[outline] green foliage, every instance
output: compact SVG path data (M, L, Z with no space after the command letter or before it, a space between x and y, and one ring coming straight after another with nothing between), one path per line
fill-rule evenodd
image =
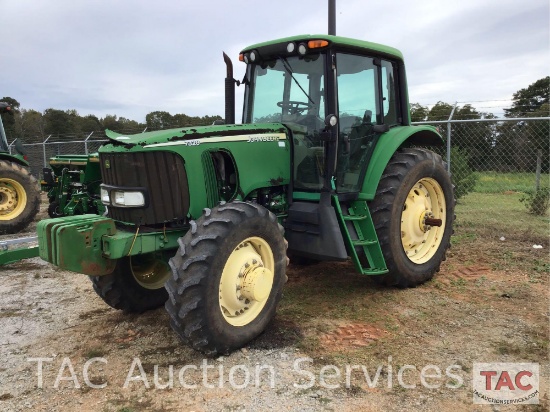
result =
M550 76L538 80L527 87L516 92L513 96L514 103L510 109L504 109L507 117L528 117L540 115L538 113L543 105L546 105L546 112L545 116L548 116L548 109L550 90Z
M525 193L520 199L520 202L524 203L526 207L529 211L532 214L541 216L545 215L550 205L550 189L542 187L536 190Z
M467 153L458 148L453 148L451 151L451 174L453 183L455 186L455 197L457 200L467 194L474 190L477 180L477 176L469 165L469 158Z
M453 106L447 103L439 101L438 103L433 106L430 110L428 114L428 120L433 121L439 121L448 120L452 111Z
M419 122L424 121L428 118L428 114L429 112L427 107L423 106L418 103L414 103L410 105L410 108L411 122Z
M146 122L148 130L157 130L178 127L201 126L211 125L215 120L221 120L221 116L205 116L201 117L195 116L190 116L183 114L179 114L171 115L170 113L163 111L155 111L146 115Z

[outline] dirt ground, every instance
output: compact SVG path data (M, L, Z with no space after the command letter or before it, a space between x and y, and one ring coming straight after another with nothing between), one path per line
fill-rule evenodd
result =
M549 367L548 362L548 239L508 235L507 243L494 236L471 236L468 230L459 226L448 259L432 281L411 290L380 288L371 279L355 274L352 263L321 263L303 267L290 265L289 278L276 318L266 332L248 346L225 357L209 359L180 343L171 329L163 308L140 315L126 315L110 308L95 294L87 277L60 270L38 258L0 267L0 410L5 411L261 411L269 409L296 411L465 411L548 410ZM474 405L472 401L472 374L474 362L530 362L540 364L540 404L517 407ZM534 242L542 245L543 249L533 249Z

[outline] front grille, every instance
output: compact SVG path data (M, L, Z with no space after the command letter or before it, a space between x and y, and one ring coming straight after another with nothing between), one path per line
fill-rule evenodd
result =
M185 219L189 209L189 197L188 182L183 158L176 153L157 151L155 152L102 153L99 154L103 184L131 188L141 187L148 189L149 203L148 208L125 208L110 206L108 210L108 216L116 220L141 225L151 225L168 223Z

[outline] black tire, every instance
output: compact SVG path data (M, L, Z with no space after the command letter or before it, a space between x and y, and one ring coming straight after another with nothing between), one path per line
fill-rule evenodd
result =
M441 262L445 260L453 229L455 199L453 186L450 177L445 168L445 164L440 156L428 150L415 148L405 148L397 151L386 166L378 187L375 199L369 205L378 237L389 272L385 275L373 276L374 280L388 286L396 286L401 288L414 287L431 279L440 268ZM405 209L405 201L411 191L421 181L434 181L438 183L445 201L445 221L442 234L440 228L432 227L441 238L440 243L434 243L434 249L427 249L429 259L425 262L420 260L416 262L407 256L402 238L403 234L401 222L403 213Z
M62 217L64 215L63 214L60 210L59 202L55 200L51 202L50 203L48 209L48 215L52 218Z
M173 275L165 284L170 299L166 302L166 309L171 319L171 325L182 341L208 356L227 353L244 345L259 335L273 318L282 293L283 286L286 281L286 268L288 261L286 255L287 243L283 236L283 227L277 223L275 215L260 205L236 201L205 210L203 215L196 221L191 222L191 229L179 241L180 247L176 254L170 261ZM236 312L234 319L232 314L222 312L222 275L228 262L238 262L231 274L242 273L244 260L233 260L239 248L250 247L245 241L253 238L260 239L268 245L273 267L273 280L270 291L259 305L255 317L245 324L237 326L231 323L246 311ZM234 295L240 294L238 286ZM265 265L260 258L260 266ZM254 313L253 305L249 310ZM243 280L249 275L242 275Z
M21 231L33 221L39 211L40 203L40 192L38 183L35 177L31 175L29 169L14 162L0 160L0 217L3 217L7 220L0 220L0 234L13 234ZM14 198L13 193L19 190L12 187L10 182L17 182L21 187L19 189L25 192L27 200L24 208L18 213L14 212L10 205ZM6 218L7 214L13 214L13 218ZM17 195L17 202L19 198Z
M138 283L133 273L131 258L126 257L119 259L112 274L100 276L89 276L95 291L104 301L108 305L115 309L124 311L126 313L140 313L163 306L167 299L168 295L164 287L163 282L151 288L147 288ZM166 272L166 279L169 275L169 270L167 265L165 265Z

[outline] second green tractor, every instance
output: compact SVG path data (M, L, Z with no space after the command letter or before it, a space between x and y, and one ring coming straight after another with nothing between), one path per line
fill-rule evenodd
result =
M139 312L165 305L175 332L185 343L210 356L227 353L248 343L262 332L274 316L286 281L287 256L312 260L353 261L358 272L388 286L414 287L432 278L439 269L449 246L454 216L453 186L442 158L425 147L441 145L443 140L432 126L411 126L404 61L400 51L380 44L330 35L303 35L256 44L241 50L240 59L246 66L242 124L234 124L235 81L231 61L225 56L227 67L225 124L205 127L182 128L129 135L108 132L110 142L99 149L101 203L107 208L106 215L69 216L40 222L38 229L41 257L59 267L89 276L96 293L110 306L128 312Z

